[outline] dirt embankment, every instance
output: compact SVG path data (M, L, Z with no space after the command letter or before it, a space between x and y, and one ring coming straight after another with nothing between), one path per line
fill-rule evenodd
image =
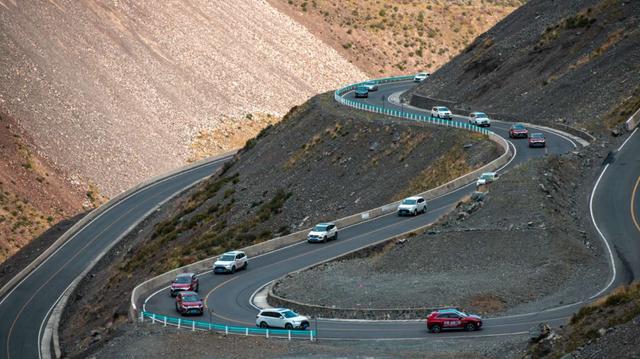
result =
M172 2L145 1L94 1L57 0L46 2L0 1L0 109L18 120L37 146L56 166L81 179L97 184L101 192L110 197L148 178L185 164L186 160L195 156L189 145L201 132L240 134L242 139L215 144L225 146L220 152L245 142L266 125L247 126L247 114L270 114L279 116L316 94L367 76L301 26L263 1L246 0L228 1L189 0Z
M71 179L51 165L49 161L35 150L29 137L21 130L16 122L8 116L0 113L0 264L34 238L39 236L52 226L87 209L92 208L99 203L90 201L94 198L88 195L91 189L77 183L73 184ZM2 272L6 274L14 271L3 266ZM21 266L16 263L10 267L16 268Z
M557 122L586 128L597 133L619 126L640 104L640 2L607 0L569 0L565 1L531 0L479 37L457 57L444 66L414 91L415 95L411 101L417 105L428 105L419 96L455 101L460 107L500 114L529 122Z
M459 53L479 35L487 30L522 4L524 0L488 1L484 0L458 1L405 1L385 2L370 0L345 0L338 2L326 0L269 0L269 2L305 26L317 37L332 47L371 76L382 76L397 75L421 71L434 71Z
M330 262L289 276L275 285L274 290L277 295L305 303L346 308L416 308L446 306L457 306L479 313L513 313L539 310L590 296L606 281L608 269L606 258L602 255L599 239L590 226L587 202L590 186L602 153L592 146L577 153L532 160L511 170L490 186L488 193L484 199L463 204L453 213L443 219L426 234L408 238L406 242L385 246L379 251L354 258Z
M127 317L128 301L122 301L122 296L147 277L232 249L236 249L310 226L319 221L334 219L388 203L401 194L411 183L418 192L452 179L435 176L416 182L426 168L437 166L454 178L492 160L500 154L497 145L480 135L391 118L350 109L336 103L331 92L313 98L305 104L292 110L281 122L265 130L256 138L249 141L231 165L225 167L221 175L213 177L171 203L110 252L80 285L77 296L71 300L63 321L62 335L65 351L73 355L83 353L96 339L91 330L104 339ZM461 157L450 162L451 152ZM462 149L469 144L473 146L473 151Z

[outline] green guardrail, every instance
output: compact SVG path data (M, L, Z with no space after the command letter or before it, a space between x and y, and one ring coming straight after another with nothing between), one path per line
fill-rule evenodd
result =
M428 115L375 105L370 104L360 101L352 100L344 98L345 94L366 83L384 84L388 83L405 81L409 80L413 80L413 76L400 76L396 77L392 77L369 80L353 84L340 88L334 92L334 97L336 101L347 106L362 110L386 115L401 118L443 126L461 129L488 135L494 133L485 128L474 125L469 123L452 120L447 120L441 119Z
M266 329L255 327L249 327L233 326L189 319L172 317L158 314L146 311L142 311L140 315L140 320L150 319L154 323L158 323L165 326L169 325L181 328L195 330L213 331L222 332L226 334L261 336L270 337L286 338L290 340L295 339L305 339L313 341L316 339L316 332L313 330L299 330L277 329Z

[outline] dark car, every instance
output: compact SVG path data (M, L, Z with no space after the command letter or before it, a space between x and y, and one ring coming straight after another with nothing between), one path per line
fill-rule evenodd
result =
M176 296L178 292L185 291L192 291L197 292L199 289L199 283L198 279L194 273L184 273L176 275L178 276L171 282L170 291L171 296Z
M433 333L438 333L443 330L450 329L463 329L469 331L479 330L482 326L482 318L479 316L462 312L456 309L443 309L445 310L440 310L430 313L426 321L428 329Z
M512 138L527 138L528 136L528 129L522 124L518 123L513 125L512 125L509 130L509 137Z
M202 300L197 293L190 291L185 291L179 293L176 297L175 307L178 312L182 315L194 314L197 315L202 315L204 310L204 304Z
M355 97L358 98L368 98L369 89L365 86L358 86L355 90Z
M546 145L546 141L545 137L543 133L532 133L529 137L528 141L529 147L545 147Z

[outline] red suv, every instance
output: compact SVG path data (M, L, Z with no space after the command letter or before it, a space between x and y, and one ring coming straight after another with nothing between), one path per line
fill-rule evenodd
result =
M522 124L519 123L512 125L509 130L509 137L512 138L527 138L528 136L528 131L526 127Z
M171 296L176 296L178 292L185 291L192 291L197 292L199 288L199 284L198 279L194 273L183 273L177 275L176 279L173 280L170 287L170 292Z
M468 331L479 330L482 326L482 318L479 316L465 313L455 309L446 309L432 312L427 318L426 323L429 330L433 333L438 333L444 329L464 329Z
M203 309L204 305L202 300L197 293L190 291L185 291L179 293L176 297L176 301L175 305L178 312L182 315L192 314L201 315L203 314Z

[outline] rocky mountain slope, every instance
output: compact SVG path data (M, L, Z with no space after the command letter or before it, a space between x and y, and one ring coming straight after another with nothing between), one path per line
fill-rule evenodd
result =
M411 100L414 104L427 106L431 103L423 97L453 101L452 107L481 110L531 122L559 122L586 128L596 132L616 127L640 106L640 2L616 0L577 0L565 1L531 0L477 39L458 56L438 71L416 90Z
M96 198L89 196L91 189L78 184L73 185L69 178L55 168L30 145L30 140L20 129L16 121L0 112L0 264L34 238L40 235L57 222L97 205ZM0 272L4 273L5 267Z
M364 74L301 26L263 1L248 0L228 1L147 1L60 0L45 2L19 2L2 0L0 7L0 109L16 120L55 166L84 181L95 183L101 192L110 197L152 175L163 173L199 155L189 147L192 141L212 131L219 137L233 137L232 133L240 133L242 138L223 145L221 151L240 145L269 123L265 121L256 126L245 126L247 115L268 114L279 116L311 96L348 82L365 78Z
M77 334L97 330L101 336L108 336L114 326L127 319L128 301L122 301L122 293L128 293L145 278L228 250L235 249L309 227L318 222L342 217L391 202L411 187L416 193L434 187L493 160L500 154L498 146L481 135L363 112L340 105L333 99L333 92L314 97L303 105L295 108L279 123L262 131L259 136L249 141L234 161L221 174L214 176L174 201L115 248L87 277L67 311L63 331L63 339L67 352L74 354L83 353L92 341L91 337ZM465 145L471 145L474 150L465 150ZM437 168L435 176L429 169Z
M529 161L512 169L491 185L485 198L459 205L455 211L435 225L425 234L407 237L406 241L388 243L373 250L366 249L357 254L289 275L274 286L274 293L282 297L304 303L342 308L427 308L452 306L483 314L512 313L536 311L555 305L584 299L599 289L607 277L608 268L597 234L593 232L586 208L590 185L597 168L583 172L597 162L600 149L587 147L577 155L556 156ZM404 312L410 318L419 318L425 315L422 310ZM365 312L357 318L367 319Z
M316 36L335 49L346 58L373 77L403 74L421 71L434 71L460 52L480 34L487 30L527 0L517 0L391 1L357 0L340 1L326 0L269 0L269 2L305 26Z

